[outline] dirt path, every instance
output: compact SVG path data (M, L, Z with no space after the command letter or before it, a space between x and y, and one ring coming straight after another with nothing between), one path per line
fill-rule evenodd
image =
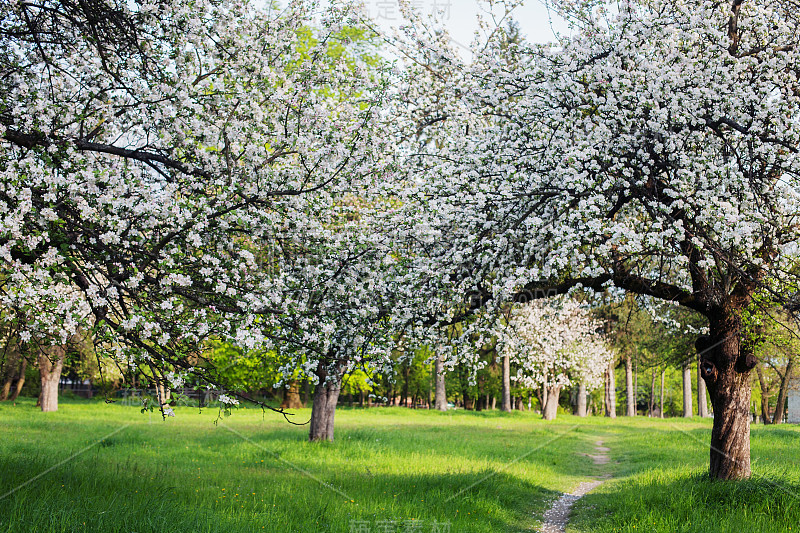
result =
M541 533L564 533L573 505L586 494L602 484L605 480L609 478L611 474L605 474L599 479L581 483L572 493L564 493L544 514ZM609 463L610 459L607 453L611 450L603 445L603 441L597 441L595 444L595 454L587 454L592 458L595 465L605 465Z

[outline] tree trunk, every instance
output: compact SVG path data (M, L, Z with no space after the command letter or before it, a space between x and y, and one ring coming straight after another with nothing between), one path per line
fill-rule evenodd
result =
M436 378L435 381L435 408L440 411L447 411L447 404L445 382L444 363L444 357L440 355L436 358L435 365Z
M691 370L690 363L686 362L683 367L683 416L689 418L693 417L692 398Z
M655 399L656 383L657 371L654 369L652 372L651 386L650 391L648 415L651 418L655 416L655 406L656 404Z
M698 402L698 416L705 418L709 416L707 400L707 394L705 382L701 377L701 371L700 364L698 358L697 384Z
M740 349L740 310L727 308L710 317L710 337L701 337L697 343L698 351L702 354L701 371L711 397L714 416L711 440L709 475L713 479L727 480L749 478L751 474L750 459L750 394L749 373L758 361L753 354Z
M634 383L633 390L634 412L634 416L638 414L638 360L639 359L635 358L634 363Z
M20 380L24 385L25 372L27 365L27 360L22 356L20 343L8 340L8 348L7 357L5 361L6 377L3 383L2 389L0 392L0 401L10 400L14 401L19 393L15 394L10 397L12 385L16 378L19 390L21 389Z
M518 396L515 400L515 409L521 412L525 411L524 399L522 396Z
M495 410L496 408L496 396L492 396L491 403L491 410Z
M59 346L42 346L39 350L38 358L41 380L41 392L39 398L40 405L43 412L53 412L58 410L58 388L66 353L65 347Z
M298 381L294 380L289 383L289 388L285 392L283 400L279 407L286 409L295 409L302 408L303 405L300 399L300 387Z
M502 393L501 410L505 412L511 412L512 408L511 400L510 381L510 357L505 355L502 359Z
M404 407L408 407L409 393L409 389L410 385L409 381L410 375L410 367L407 361L403 363L403 369L402 373L403 377L402 398L402 403Z
M605 384L606 382L605 404L606 416L610 418L616 418L616 396L615 373L614 375L615 367L613 360L609 365L606 371L606 375Z
M776 404L776 406L772 421L773 424L779 424L783 423L784 415L785 414L786 400L788 388L788 384L792 374L793 366L793 358L790 357L784 372L781 376L781 383Z
M556 418L559 401L561 386L549 386L546 390L546 398L543 416L544 420L553 420Z
M9 372L6 377L3 383L2 390L0 390L0 401L5 401L9 398L11 386L13 381L14 375Z
M771 418L769 406L770 391L765 382L760 364L756 367L757 375L758 375L761 392L761 415L763 424L767 425L771 423Z
M587 417L587 393L586 388L584 383L580 383L578 388L577 409L577 416L582 417Z
M626 381L626 395L627 405L626 416L632 417L636 416L636 410L635 395L633 381L633 362L632 358L629 354L625 359Z
M334 441L334 423L335 411L341 388L341 380L346 366L344 362L334 364L330 371L320 363L316 373L319 380L314 393L311 416L309 437L310 441Z
M163 383L157 381L156 386L158 399L161 409L166 408L170 402L171 392L169 388L164 387Z
M662 369L661 374L660 397L660 418L664 419L664 395L665 375L666 369Z
M19 376L13 391L9 400L11 401L15 401L21 392L25 382L25 376L28 364L27 359L23 358L21 364Z

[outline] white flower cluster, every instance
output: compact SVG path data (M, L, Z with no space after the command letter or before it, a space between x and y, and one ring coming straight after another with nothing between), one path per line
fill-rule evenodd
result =
M227 406L232 406L239 405L239 400L229 396L225 394L221 394L218 398L218 400L222 405Z

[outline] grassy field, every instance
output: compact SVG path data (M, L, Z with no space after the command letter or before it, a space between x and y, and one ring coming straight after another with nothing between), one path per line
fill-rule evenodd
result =
M682 532L748 533L800 532L800 425L751 426L751 455L753 478L743 482L710 482L706 476L709 458L710 424L708 420L671 419L660 421L618 419L617 423L598 426L597 430L605 433L612 460L611 471L615 477L578 502L575 509L575 517L567 533L626 532L630 533L653 532L665 533Z
M514 532L535 530L542 513L559 494L591 476L607 472L616 476L577 504L571 532L628 531L796 531L800 525L800 430L792 427L753 428L754 471L765 476L740 484L710 483L703 479L710 423L706 420L627 420L581 419L565 416L549 424L528 413L411 411L404 409L339 409L335 443L306 443L307 426L297 427L255 409L239 410L215 424L217 411L179 408L176 417L163 422L155 415L141 414L136 408L81 401L62 402L58 413L42 414L28 401L0 405L0 496L32 479L29 483L0 500L0 532L42 531L161 532L305 532L394 531L383 527L386 521L395 521L396 531L432 532L448 523L450 532ZM598 468L586 455L601 438L611 450L612 463ZM306 420L310 411L299 410L296 418Z

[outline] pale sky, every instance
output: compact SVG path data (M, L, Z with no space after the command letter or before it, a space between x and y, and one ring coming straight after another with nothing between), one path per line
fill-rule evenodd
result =
M473 40L474 32L478 27L476 20L479 10L479 0L408 0L424 14L441 10L441 23L447 29L454 41L466 47ZM546 42L554 40L553 30L563 32L567 31L565 23L552 14L552 21L545 4L545 0L526 0L524 4L514 11L514 18L519 22L522 33L531 42ZM384 29L399 25L401 21L397 0L363 0L370 15Z

